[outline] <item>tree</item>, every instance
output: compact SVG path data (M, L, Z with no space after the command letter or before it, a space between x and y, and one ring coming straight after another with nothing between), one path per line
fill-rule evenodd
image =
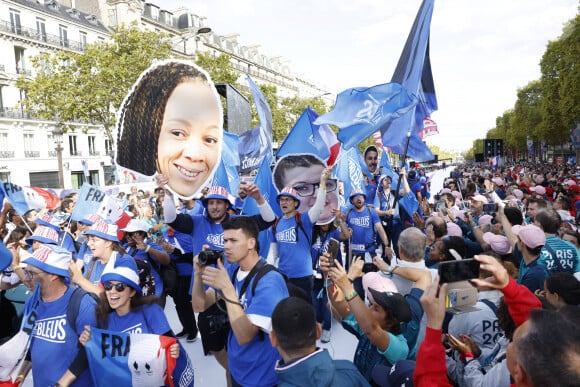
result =
M228 54L220 54L219 56L215 57L210 53L199 52L196 60L196 64L208 72L211 78L214 83L228 83L239 89L238 81L240 77L240 72L234 69L231 63L231 56Z
M64 131L74 127L69 124L73 122L84 122L103 125L109 140L113 140L113 130L116 119L116 113L125 96L140 74L155 60L169 58L172 46L166 36L155 32L138 30L135 25L121 27L111 35L111 41L88 44L84 52L80 53L64 50L49 54L45 53L33 58L32 63L36 76L32 79L23 76L18 79L16 85L25 92L25 98L22 102L23 107L29 112L47 120L55 120Z
M327 113L329 109L321 97L311 98L302 98L296 95L295 96L282 99L280 106L282 116L284 117L284 122L275 134L277 139L282 140L292 128L302 113L308 106L319 115Z
M555 41L549 43L541 61L542 101L541 107L545 134L549 134L548 138L555 140L554 144L560 144L569 140L569 130L580 116L580 91L578 87L580 80L580 68L578 64L580 60L580 15L576 15L564 28L562 36Z

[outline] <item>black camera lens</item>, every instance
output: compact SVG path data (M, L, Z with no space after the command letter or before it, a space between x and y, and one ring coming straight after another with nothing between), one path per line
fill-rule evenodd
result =
M198 256L198 263L203 266L211 265L213 264L217 264L218 259L223 261L223 251L219 250L204 250L206 251L201 251Z

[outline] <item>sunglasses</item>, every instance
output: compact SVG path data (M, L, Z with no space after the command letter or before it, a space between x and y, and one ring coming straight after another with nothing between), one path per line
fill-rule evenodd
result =
M128 286L127 284L121 283L114 284L110 282L107 282L103 284L105 291L111 291L114 287L117 292L123 292Z

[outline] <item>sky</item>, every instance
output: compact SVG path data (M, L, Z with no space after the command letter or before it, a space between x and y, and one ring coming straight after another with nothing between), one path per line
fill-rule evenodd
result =
M513 106L517 98L517 89L540 77L540 61L548 42L561 36L564 23L575 17L578 10L578 0L435 0L431 26L430 55L439 108L431 117L438 123L439 134L427 138L427 142L450 151L461 151L469 149L475 139L484 138L487 131L495 126L495 119ZM422 0L304 0L282 1L258 0L148 0L169 11L184 5L194 14L207 17L206 24L218 35L239 34L238 43L242 45L261 45L260 52L269 57L280 56L289 62L291 71L336 94L348 88L389 83Z

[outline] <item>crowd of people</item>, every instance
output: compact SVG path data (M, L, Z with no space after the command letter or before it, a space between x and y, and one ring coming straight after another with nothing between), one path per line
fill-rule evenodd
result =
M278 189L279 218L255 183L242 183L237 196L220 186L211 186L198 197L182 201L166 188L168 176L156 175L157 188L151 193L135 189L118 195L131 219L123 228L92 213L75 222L69 219L80 197L74 192L62 198L59 208L18 214L6 200L0 215L2 230L2 325L0 334L5 342L23 326L17 319L34 313L29 354L17 380L21 383L31 369L35 386L92 386L84 346L91 337L91 327L131 333L152 333L194 343L200 336L205 355L213 355L224 370L228 386L395 386L510 386L574 386L580 379L580 261L578 223L580 216L580 180L572 167L518 163L495 169L477 163L450 168L442 189L432 193L429 176L420 168L385 171L378 166L378 149L371 146L364 151L363 186L346 194L330 169L311 159L289 158L273 172ZM353 361L332 359L327 350L317 347L317 342L330 343L333 318L358 339ZM479 272L466 280L441 283L442 270L450 262L469 262L476 261ZM39 291L39 298L30 298L20 312L4 292L19 288ZM172 296L182 330L174 334L164 312L166 296ZM258 214L240 214L241 203L249 197L257 202ZM172 358L188 355L177 343L169 349ZM417 204L412 212L400 202L412 194ZM464 307L455 302L458 293L473 301ZM329 252L329 244L340 243L338 251Z

